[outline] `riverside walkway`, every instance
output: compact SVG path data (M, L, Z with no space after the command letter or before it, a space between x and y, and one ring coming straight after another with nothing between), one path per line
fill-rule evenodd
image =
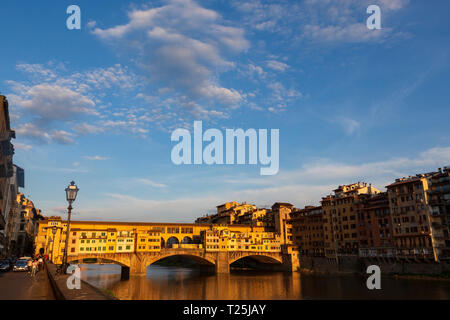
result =
M54 294L47 279L46 270L41 270L34 278L27 272L6 272L0 273L0 300L54 300Z

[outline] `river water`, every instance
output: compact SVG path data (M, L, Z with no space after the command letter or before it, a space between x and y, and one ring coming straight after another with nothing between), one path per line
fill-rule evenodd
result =
M420 299L450 299L450 281L398 279L383 277L381 281L381 290L368 290L366 286L366 278L357 275L341 276L328 276L306 275L298 273L271 272L257 271L238 271L227 274L208 274L202 273L195 269L152 265L147 268L146 276L130 276L130 280L120 281L120 266L109 264L100 265L90 264L83 264L81 268L81 278L95 286L108 290L120 299L142 300L177 299L215 300L276 299Z

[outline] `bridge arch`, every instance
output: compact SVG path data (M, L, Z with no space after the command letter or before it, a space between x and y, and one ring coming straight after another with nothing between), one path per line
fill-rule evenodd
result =
M214 258L213 257L205 256L198 255L194 253L188 253L181 251L179 252L171 252L162 254L157 256L149 257L145 262L145 268L150 265L154 263L169 257L173 257L178 256L183 257L196 262L201 265L210 266L214 266L216 262Z
M104 262L116 264L122 267L128 267L132 264L131 263L130 259L128 257L112 256L105 254L86 254L88 255L68 256L67 261L69 263L73 263L77 262L78 264L82 264L84 260L91 259L95 259L98 261L95 263Z
M181 244L191 244L193 243L193 239L191 238L192 237L186 236L182 239Z
M166 242L166 246L167 248L171 248L173 244L179 244L180 242L178 238L174 236L172 236L168 238Z
M230 265L235 262L244 259L249 258L258 262L265 264L281 264L283 263L282 258L281 256L274 254L275 255L267 254L257 254L251 252L238 255L232 255L229 260Z

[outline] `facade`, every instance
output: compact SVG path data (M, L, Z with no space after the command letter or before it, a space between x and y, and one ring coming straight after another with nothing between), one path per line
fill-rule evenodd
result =
M166 248L193 248L204 249L208 251L233 251L237 250L244 251L260 251L275 252L280 250L280 237L270 232L265 232L264 228L245 225L232 225L228 226L201 224L149 223L117 222L71 221L68 249L68 256L88 253L105 253L158 252ZM35 241L35 254L43 250L54 263L61 263L64 252L67 222L58 217L50 217L39 221L38 230Z
M388 196L386 192L385 192L372 196L362 196L357 206L359 253L359 257L395 257L395 248L393 238L392 226Z
M432 234L431 233L432 242L435 252L436 260L441 261L445 260L450 261L450 167L444 167L444 169L439 168L438 172L431 175L428 179L428 184L429 188L427 191L428 207L429 205Z
M258 222L265 213L265 209L259 209L254 205L232 201L233 202L228 202L221 205L217 206L217 213L212 215L207 215L196 219L195 223L218 224L251 224L258 225Z
M280 252L281 249L279 236L272 232L248 231L249 232L232 231L227 227L212 227L211 229L202 231L201 238L202 236L202 244L206 251L237 251Z
M8 245L9 241L7 233L8 222L14 208L16 197L17 187L17 176L14 175L15 171L13 164L14 147L11 143L11 139L15 137L15 131L11 129L10 124L8 99L4 96L0 94L0 256L6 256L8 253Z
M8 236L8 256L20 256L33 254L34 249L34 240L37 229L38 221L42 219L41 211L35 207L33 202L25 197L23 193L18 193L13 208L13 212L10 216L7 232Z
M298 248L300 254L308 256L324 256L324 241L323 218L322 207L308 206L303 209L298 209L291 212L291 217L290 224L291 222L294 237L294 241Z
M436 244L432 240L434 218L439 217L431 217L428 205L428 177L431 177L431 172L426 174L420 174L406 178L397 179L394 183L386 186L388 194L393 227L393 236L397 250L396 256L400 258L415 260L437 260Z
M358 182L352 184L340 186L334 190L334 194L324 197L321 202L324 220L324 229L325 255L328 257L336 257L339 255L358 255L359 252L357 210L358 202L365 194L371 196L382 192L370 184Z

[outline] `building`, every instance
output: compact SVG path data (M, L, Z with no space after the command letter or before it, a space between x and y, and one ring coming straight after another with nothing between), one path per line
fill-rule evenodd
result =
M307 206L303 209L297 209L291 212L291 217L290 222L292 226L294 241L298 248L300 254L307 256L324 256L324 238L323 219L322 206Z
M427 260L438 260L438 256L437 244L432 240L433 228L433 222L440 219L438 216L434 217L430 215L430 211L428 205L428 179L433 173L427 173L405 178L396 179L394 183L386 186L388 194L392 222L393 224L393 236L397 250L396 256L403 259L420 261Z
M0 256L4 256L8 255L8 246L9 240L7 234L8 221L14 209L18 184L17 175L15 175L15 171L17 172L13 165L13 160L14 148L10 140L15 137L15 131L11 129L10 124L8 99L4 96L0 94ZM22 174L19 171L19 176Z
M364 195L375 195L382 192L371 185L364 182L360 182L341 186L334 190L335 193L322 198L321 204L323 212L324 229L325 255L328 257L336 257L339 255L358 255L359 252L357 210L358 202Z
M278 235L265 231L263 227L257 227L246 225L232 225L228 226L204 224L150 223L87 221L72 221L68 246L68 256L86 253L120 253L143 252L158 252L166 248L204 248L208 250L228 251L235 250L275 251L280 249L280 239ZM35 253L45 252L54 263L61 263L64 252L66 235L67 222L58 217L52 216L39 221L35 242Z
M373 196L369 195L361 195L359 203L357 205L357 223L359 247L359 257L395 257L395 247L393 239L392 225L390 212L389 201L387 193L383 192Z
M195 223L218 224L222 224L226 225L233 224L253 224L257 225L259 218L265 214L265 209L259 209L254 205L232 201L216 206L217 210L216 214L203 216L196 219Z
M279 252L281 249L279 236L272 232L250 231L244 232L231 230L227 227L211 227L211 229L202 231L202 243L207 251L238 251Z
M431 237L436 256L436 261L450 260L450 167L444 167L444 169L439 168L438 172L435 173L428 177L428 183L429 189L427 190L429 210L430 210L430 218L432 229Z
M37 230L38 221L43 219L43 217L40 210L35 207L33 202L25 197L23 193L18 193L13 208L13 212L10 216L7 232L8 236L8 256L16 256L31 255L34 251L34 241Z

